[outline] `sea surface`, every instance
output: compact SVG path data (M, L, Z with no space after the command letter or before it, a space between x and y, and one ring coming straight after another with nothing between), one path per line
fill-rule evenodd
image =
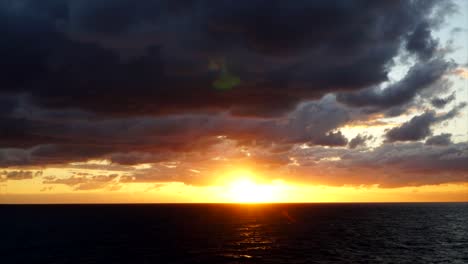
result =
M250 205L222 204L104 205L0 205L0 263L81 263L204 263L353 263L468 263L468 203L397 203L393 204L280 204Z

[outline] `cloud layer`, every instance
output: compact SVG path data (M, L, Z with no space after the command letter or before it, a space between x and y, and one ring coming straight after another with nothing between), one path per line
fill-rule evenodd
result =
M300 1L292 3L261 1L238 2L220 1L213 3L186 1L139 1L138 6L132 1L44 1L39 5L34 1L3 1L0 17L3 21L0 33L5 37L0 52L5 68L0 82L3 92L28 94L34 102L43 106L62 109L74 107L105 115L159 115L191 111L211 111L226 110L236 115L270 116L285 113L302 100L319 98L325 94L338 91L355 91L384 82L394 58L404 49L424 61L432 57L438 44L431 34L431 29L437 22L434 16L442 7L435 1L380 2L368 1L357 1L334 3L327 1ZM398 86L390 89L391 95L380 97L371 93L371 104L396 104L440 76L448 67L446 62L435 60L425 65L417 65ZM239 77L241 83L228 91L220 91L212 86L221 73L208 65L221 58L231 73ZM354 100L349 98L351 104L359 104Z
M454 8L450 1L421 0L405 1L229 1L154 1L56 0L12 0L0 2L0 51L2 70L0 77L0 167L10 170L0 173L2 181L29 179L42 176L23 169L51 166L119 171L115 173L61 176L43 179L45 185L66 185L75 190L118 189L121 183L178 181L193 184L207 184L219 172L237 166L250 166L270 177L324 184L379 184L390 187L466 181L466 144L452 141L452 134L433 135L434 127L457 117L465 108L463 103L454 106L455 92L446 96L449 74L461 74L454 62L446 58L442 45L433 32L443 26L444 19ZM392 80L389 74L394 67L408 67L399 80ZM381 136L364 130L379 126L390 126ZM350 137L345 130L364 125L358 133ZM397 124L390 122L386 117L407 118ZM107 160L106 164L89 164L88 160ZM134 169L139 164L150 164L147 169Z

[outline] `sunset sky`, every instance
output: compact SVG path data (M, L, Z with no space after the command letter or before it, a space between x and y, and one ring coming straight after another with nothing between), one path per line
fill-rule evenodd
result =
M468 201L468 2L431 0L395 1L273 1L252 0L248 1L50 0L0 0L0 61L0 203L267 202L347 202Z

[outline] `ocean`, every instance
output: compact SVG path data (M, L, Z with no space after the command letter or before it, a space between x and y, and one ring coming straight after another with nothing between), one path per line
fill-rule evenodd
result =
M468 203L406 203L356 204L274 204L252 205L226 204L147 204L125 205L0 205L0 263L132 263L279 263L283 264L294 263L468 263Z

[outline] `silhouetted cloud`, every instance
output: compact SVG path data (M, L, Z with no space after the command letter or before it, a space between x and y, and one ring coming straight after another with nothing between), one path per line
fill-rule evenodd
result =
M450 63L440 59L434 59L434 60L420 64L418 63L411 68L403 79L382 89L380 86L371 87L354 93L347 93L339 94L337 98L339 101L348 105L358 107L375 107L384 109L404 104L412 100L416 95L421 90L429 87L442 77L442 75L454 66Z
M447 133L443 133L443 134L438 135L428 138L425 143L427 145L446 146L452 144L451 137L452 135Z
M184 1L121 1L45 1L18 0L1 2L0 33L4 37L0 49L4 71L0 82L3 92L28 94L34 102L47 107L64 109L74 107L104 115L118 116L139 115L161 115L171 113L227 110L236 115L267 116L284 114L303 99L316 99L329 92L354 91L387 81L388 66L398 54L402 43L406 43L407 52L416 56L427 58L433 55L438 42L430 35L439 18L431 15L445 6L436 1L381 2L367 1L351 1L344 3L324 1L276 2L254 1L245 2L218 1L212 3ZM433 60L424 66L417 66L399 86L416 86L411 91L421 89L439 77L449 67L445 61ZM213 88L213 83L219 75L208 68L213 58L223 58L232 73L242 80L235 88L224 92ZM395 86L396 94L384 99L370 91L370 104L388 105L407 100L414 93ZM350 105L363 104L349 98Z
M433 111L428 111L421 115L413 117L412 119L398 127L394 128L390 130L386 133L386 137L388 142L402 141L414 141L421 140L431 135L431 126L436 123L451 119L458 114L460 110L464 108L467 104L461 104L453 109L449 112L445 114L439 116Z
M345 146L348 142L348 141L340 131L336 132L330 132L323 136L315 139L312 141L312 145L332 146Z
M204 114L170 115L162 117L140 117L100 120L87 119L55 121L21 118L6 120L0 126L11 127L14 131L2 130L4 137L0 139L1 144L10 148L0 149L0 164L4 166L23 165L56 164L104 157L116 163L129 164L147 163L168 160L176 154L182 152L196 151L217 144L221 141L218 137L223 136L246 143L254 141L258 144L302 144L332 146L343 146L347 144L347 139L337 129L353 119L353 113L335 102L334 97L326 97L320 101L303 104L287 116L276 119L250 118L239 118L224 114Z
M443 98L438 98L440 97L434 98L431 101L431 103L432 105L437 108L442 108L446 105L454 100L455 100L455 95L453 92L450 96Z
M0 162L1 166L5 167L17 165L29 165L31 161L29 155L27 151L23 149L7 148L2 148L4 149L0 149Z
M468 169L468 145L464 143L453 144L436 147L417 142L397 143L384 144L369 151L362 151L344 148L326 149L318 147L307 149L299 149L295 151L294 157L301 166L295 166L295 173L299 176L289 175L293 179L320 184L339 185L347 184L352 185L372 185L377 184L381 187L388 188L407 186L416 186L436 184L464 182L468 180L466 173Z
M15 170L11 171L0 171L0 178L4 180L21 180L32 179L33 177L37 177L42 175L42 171L34 171L18 170Z
M358 134L357 136L350 140L349 144L349 148L354 149L360 146L365 146L367 141L373 138L373 136L369 135L364 135Z
M10 168L0 173L2 181L35 178L29 169L51 166L90 171L42 177L45 185L63 184L77 191L101 189L118 190L125 184L138 183L183 182L187 184L207 184L219 173L237 167L250 166L268 176L280 171L285 179L330 184L380 184L386 187L463 181L466 159L466 144L451 142L449 133L432 137L432 126L456 117L464 103L445 113L439 112L454 99L454 94L443 98L434 96L451 85L443 78L449 73L464 76L464 71L447 58L433 32L441 26L446 15L454 10L450 1L421 0L405 1L373 1L369 0L333 1L201 1L103 0L17 0L0 2L0 51L2 71L0 78L0 168ZM351 139L346 137L346 128L388 125L385 118L412 114L416 117L385 132L385 144L363 148L369 140L376 138L366 131ZM413 64L400 80L390 79L389 73L403 56ZM91 159L106 160L103 164L86 163ZM96 174L94 170L113 171L108 174ZM437 178L435 173L445 171L447 175ZM426 139L425 144L412 142Z
M399 127L389 130L386 134L387 141L391 142L400 141L415 141L423 139L430 135L431 135L431 125L437 121L436 114L432 110L421 115L413 117L411 120L405 123Z
M409 51L416 53L422 59L426 59L431 58L434 54L436 50L438 44L436 40L431 36L431 26L427 22L423 22L417 26L413 32L409 35L407 40L406 47Z

